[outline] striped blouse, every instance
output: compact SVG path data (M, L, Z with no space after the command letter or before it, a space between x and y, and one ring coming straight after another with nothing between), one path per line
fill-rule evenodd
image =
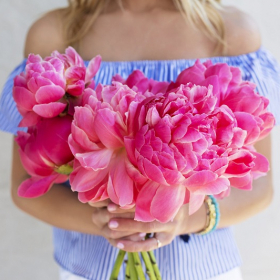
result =
M223 228L205 236L191 235L188 243L185 238L176 237L172 243L155 251L158 264L164 280L204 280L226 272L240 265L241 261L231 228ZM91 280L108 280L118 250L112 246L102 237L53 228L54 258L61 267L75 274ZM257 89L260 94L270 99L269 109L276 117L278 124L280 120L280 68L276 61L263 47L255 52L231 57L218 57L210 58L214 63L224 62L242 69L243 79L252 81L257 84ZM126 78L135 68L143 71L146 76L161 81L168 81L175 80L178 74L184 69L194 64L195 60L182 60L110 62L102 62L101 67L95 79L99 83L108 84L112 76L117 73ZM10 75L3 89L0 104L0 130L16 134L21 117L18 112L12 97L13 78L25 69L25 59ZM122 266L119 279L124 279L124 268Z

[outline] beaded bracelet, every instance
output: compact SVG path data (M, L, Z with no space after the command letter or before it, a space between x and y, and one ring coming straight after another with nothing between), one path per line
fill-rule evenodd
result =
M217 201L213 196L209 195L205 200L205 202L208 208L207 211L207 226L201 231L196 234L203 235L207 234L213 231L217 228L220 218L220 214L218 202Z

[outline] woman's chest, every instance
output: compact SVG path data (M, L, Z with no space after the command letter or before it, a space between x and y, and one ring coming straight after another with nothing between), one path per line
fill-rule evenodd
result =
M135 19L128 16L119 17L110 16L98 18L93 26L81 42L79 52L86 60L98 54L102 56L103 60L112 61L149 60L168 60L186 58L211 57L213 53L215 45L200 29L196 29L191 25L186 23L185 19L179 13L174 15L138 16Z

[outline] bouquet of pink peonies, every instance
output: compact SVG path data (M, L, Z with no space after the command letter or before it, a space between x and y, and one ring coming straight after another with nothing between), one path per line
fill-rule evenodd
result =
M125 209L135 207L135 221L150 222L156 220L164 223L172 220L183 205L189 203L189 214L196 212L202 205L206 195L213 195L218 198L229 196L231 187L247 190L252 189L252 180L266 174L270 168L267 159L254 149L254 144L270 133L275 121L273 115L267 111L268 99L256 93L254 83L242 81L240 69L222 63L214 65L209 61L202 64L199 60L193 66L182 71L175 82L160 82L149 79L141 72L136 70L125 80L119 75L112 77L112 85L94 85L92 79L98 71L101 60L99 56L93 59L86 70L81 57L71 48L67 48L65 56L55 52L43 61L39 56L30 55L27 63L26 72L15 79L14 96L20 113L24 116L20 126L29 126L28 133L20 132L17 138L23 165L32 177L20 184L19 195L33 197L44 194L55 183L59 183L67 180L69 175L72 190L78 192L79 200L84 203L101 201L109 198L114 203ZM151 280L160 278L157 268L153 269L154 258L152 252L142 254ZM130 271L142 279L144 274L139 267L139 257L137 253L129 253L128 257L129 261ZM117 279L118 271L126 252L120 251L111 279Z

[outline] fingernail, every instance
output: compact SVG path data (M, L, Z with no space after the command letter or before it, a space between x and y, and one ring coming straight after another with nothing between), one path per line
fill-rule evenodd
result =
M117 246L119 249L124 249L124 244L120 243L118 243Z
M117 209L116 205L110 204L110 206L109 204L107 208L108 210L108 211L112 212L117 210Z
M118 222L114 221L110 221L108 225L110 228L117 228L119 226Z
M146 235L146 233L141 233L138 235L142 238L144 238Z

